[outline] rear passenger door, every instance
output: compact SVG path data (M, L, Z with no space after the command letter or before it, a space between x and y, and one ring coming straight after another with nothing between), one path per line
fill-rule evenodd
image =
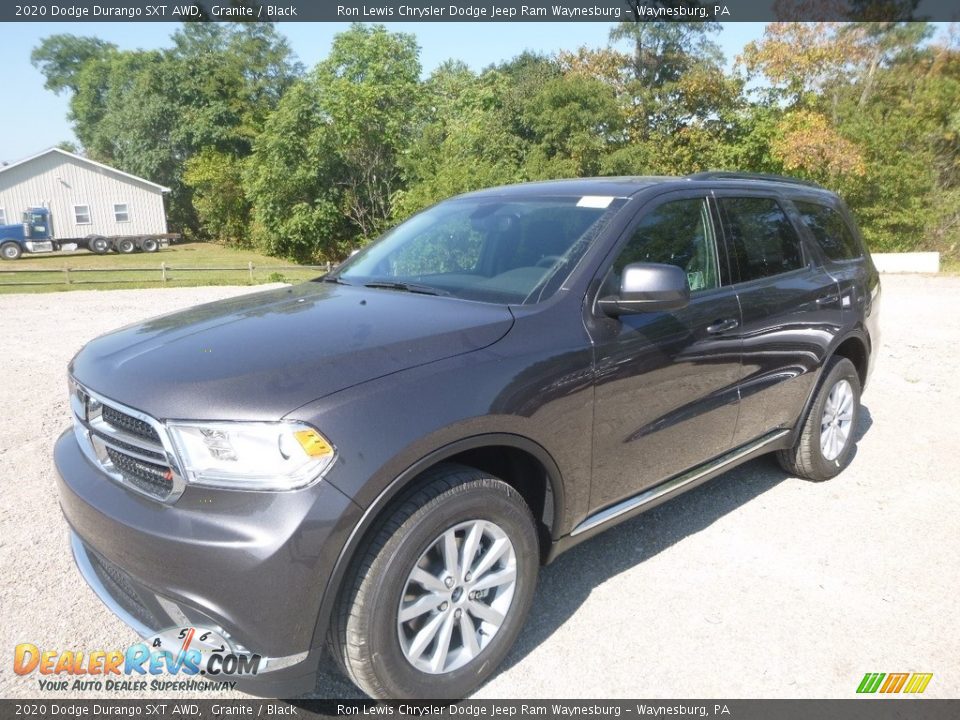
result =
M813 387L818 369L841 325L841 308L838 284L805 246L798 229L800 221L787 201L777 193L730 189L715 194L742 314L742 373L740 381L740 410L733 445L743 444L776 430L794 426Z

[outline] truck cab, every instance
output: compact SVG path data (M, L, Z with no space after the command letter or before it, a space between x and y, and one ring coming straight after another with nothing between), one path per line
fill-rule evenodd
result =
M22 223L0 226L0 256L5 260L14 260L18 258L24 253L40 253L53 252L56 248L52 238L49 209L36 207L28 209L22 214Z

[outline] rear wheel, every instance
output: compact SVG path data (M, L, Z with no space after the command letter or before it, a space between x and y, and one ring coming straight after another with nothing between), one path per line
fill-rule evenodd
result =
M116 244L116 248L119 253L124 254L131 254L136 250L136 246L133 240L128 238L122 238Z
M22 250L19 244L15 242L7 242L0 245L0 256L5 260L16 260L21 256Z
M539 565L539 550L534 521L522 497L512 487L485 472L456 465L442 465L431 471L425 485L395 510L354 565L331 629L331 648L347 675L365 692L374 698L463 698L489 677L515 642L531 604Z
M148 238L143 241L141 245L141 249L146 252L151 253L156 252L159 248L159 244L157 240L152 238Z
M833 357L825 370L825 376L810 410L797 443L794 447L777 453L778 460L785 470L797 476L816 481L827 480L839 474L851 461L855 444L855 434L860 412L860 383L858 373L850 360L840 357Z
M87 239L87 244L90 251L99 255L106 254L111 248L111 244L105 237L99 236L92 236Z

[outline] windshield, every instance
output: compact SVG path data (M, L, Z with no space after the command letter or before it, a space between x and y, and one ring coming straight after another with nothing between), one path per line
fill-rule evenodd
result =
M443 202L411 218L348 260L330 279L361 285L452 296L479 301L516 304L540 302L560 287L590 244L626 200L607 197L465 198Z

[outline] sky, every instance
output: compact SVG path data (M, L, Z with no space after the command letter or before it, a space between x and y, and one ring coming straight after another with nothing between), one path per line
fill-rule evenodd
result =
M0 162L11 162L31 155L66 140L75 141L67 118L68 94L58 96L43 88L44 78L30 63L30 51L46 36L59 33L95 36L114 43L124 49L169 47L169 37L179 26L175 23L45 23L0 23L0 75L4 110L0 114ZM421 49L421 61L426 74L449 58L461 59L476 70L513 57L526 50L550 53L564 49L573 50L582 45L597 47L606 45L611 23L426 23L388 23L389 29L416 34ZM294 52L308 69L327 55L335 34L348 28L348 23L288 23L278 25L279 31L287 37ZM762 36L764 23L726 23L716 38L730 64L746 43Z

